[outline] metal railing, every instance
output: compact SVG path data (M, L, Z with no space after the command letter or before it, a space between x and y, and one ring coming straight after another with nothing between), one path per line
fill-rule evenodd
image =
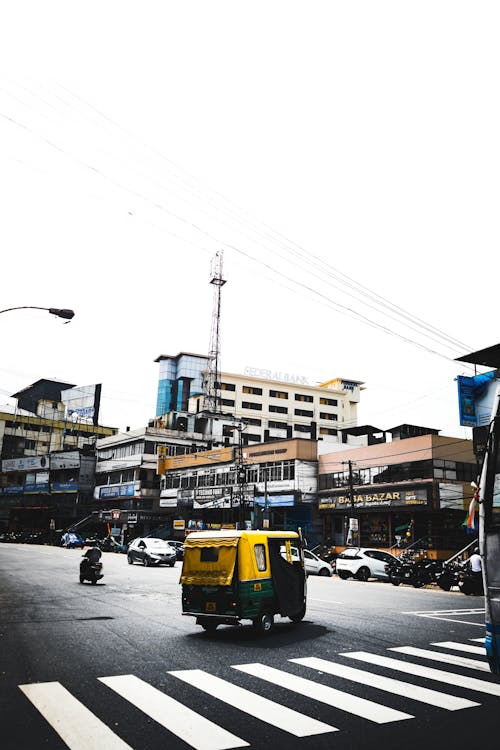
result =
M447 565L458 560L461 562L465 562L469 558L470 554L468 554L473 547L478 546L478 541L479 540L475 539L467 545L462 549L457 552L445 561L444 561L443 565Z

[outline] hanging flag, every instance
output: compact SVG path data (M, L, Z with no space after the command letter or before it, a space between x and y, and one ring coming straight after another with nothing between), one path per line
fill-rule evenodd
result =
M464 523L466 527L466 534L474 534L478 532L478 521L476 516L476 512L478 508L479 487L477 487L475 491L472 499L469 506L468 514Z

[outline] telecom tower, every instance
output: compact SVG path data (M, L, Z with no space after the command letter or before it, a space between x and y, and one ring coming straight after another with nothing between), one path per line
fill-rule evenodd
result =
M221 298L221 288L227 282L222 278L223 264L223 251L217 251L211 262L211 278L210 283L214 285L213 309L210 341L208 359L208 368L205 375L204 388L205 395L204 402L204 411L215 413L220 413L220 320Z

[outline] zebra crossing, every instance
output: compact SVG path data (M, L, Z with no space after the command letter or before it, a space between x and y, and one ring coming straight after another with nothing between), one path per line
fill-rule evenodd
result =
M481 696L500 697L500 684L489 679L483 674L488 668L482 639L474 638L465 643L449 641L431 643L429 649L401 646L389 648L390 656L364 651L339 653L334 660L310 656L290 659L278 668L258 662L231 665L225 680L202 669L173 670L166 672L172 680L171 695L132 674L98 677L97 681L128 704L133 706L162 728L195 750L224 750L251 746L247 738L237 736L223 726L189 707L175 697L179 682L193 689L195 695L204 694L280 731L298 738L341 732L349 725L349 717L359 717L376 725L407 722L418 716L419 703L444 711L459 711L480 706ZM108 726L104 717L97 716L59 682L20 684L19 689L71 750L134 750L127 742ZM290 693L305 699L305 704L313 702L335 709L332 715L333 723L322 721L290 707L281 697ZM277 687L281 702L264 697L258 689L252 690L237 685L238 675L248 675L252 684L270 683ZM359 697L352 691L357 684L376 690L377 700ZM406 700L404 712L383 702L387 694ZM413 676L434 684L424 687L406 680ZM432 664L460 667L464 673L445 670ZM454 687L463 691L459 696L449 690ZM392 676L378 673L380 667ZM470 658L463 653L483 658Z

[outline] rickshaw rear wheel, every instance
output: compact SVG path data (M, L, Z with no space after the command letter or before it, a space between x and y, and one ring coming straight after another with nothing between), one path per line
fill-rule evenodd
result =
M304 617L306 613L306 605L304 604L303 608L297 613L293 615L289 615L289 618L292 622L297 623L303 620Z
M274 623L274 619L273 615L269 614L263 614L253 620L253 625L256 630L261 633L268 633L272 630Z
M219 623L217 621L210 618L203 619L199 618L199 623L205 631L211 633L215 632L217 628Z

